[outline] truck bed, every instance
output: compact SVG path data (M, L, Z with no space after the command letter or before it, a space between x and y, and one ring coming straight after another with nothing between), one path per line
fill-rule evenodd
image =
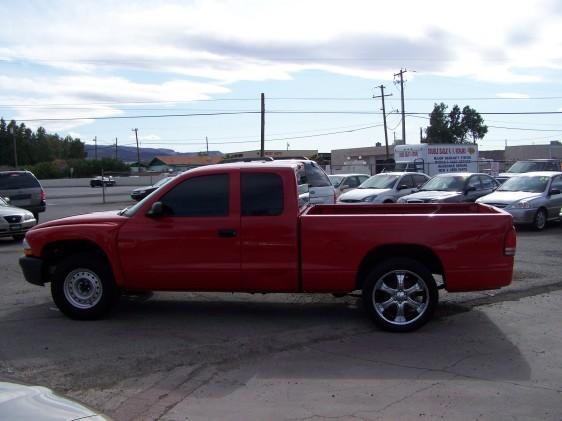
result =
M356 289L357 269L373 256L382 260L406 254L425 263L434 261L434 273L442 274L447 291L470 291L500 288L509 284L512 276L513 256L505 256L504 251L506 235L514 228L511 215L497 208L479 204L437 204L330 205L317 205L305 209L300 216L302 287L304 291L317 292L340 288L350 290Z
M422 204L383 204L361 205L319 205L310 207L305 210L302 215L414 215L443 214L498 214L496 213L508 214L498 209L485 205L473 203L445 204L435 203Z

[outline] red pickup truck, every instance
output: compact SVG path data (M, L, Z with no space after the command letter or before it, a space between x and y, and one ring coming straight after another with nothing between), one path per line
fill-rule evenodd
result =
M50 281L54 302L65 315L78 319L100 318L113 306L121 290L323 293L343 294L362 289L365 307L379 327L394 331L406 331L418 328L430 318L438 302L438 287L452 291L469 291L501 288L511 283L516 241L511 215L495 208L480 204L334 205L300 206L298 199L298 163L275 161L271 162L210 165L186 172L128 209L69 217L40 224L27 233L20 264L27 281L41 286ZM440 286L436 283L434 275L440 275Z

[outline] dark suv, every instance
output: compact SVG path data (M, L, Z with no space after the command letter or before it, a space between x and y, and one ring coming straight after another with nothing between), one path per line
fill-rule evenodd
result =
M39 221L38 213L44 212L46 208L45 193L39 182L31 172L27 171L5 171L0 173L0 197L5 197L10 199L10 205L28 210L33 213L36 220Z

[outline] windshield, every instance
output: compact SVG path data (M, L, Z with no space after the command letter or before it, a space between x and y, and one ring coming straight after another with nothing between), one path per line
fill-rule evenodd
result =
M465 183L466 177L460 176L436 176L428 181L420 190L423 191L462 191Z
M498 191L511 191L532 192L537 193L545 191L547 185L550 177L546 176L517 176L509 179L502 184Z
M333 175L329 175L328 177L330 180L330 181L334 187L339 187L344 178L345 177Z
M509 173L521 173L546 170L547 168L546 162L522 161L518 161L510 167L507 171Z
M382 174L378 174L368 179L364 182L357 188L362 189L391 189L395 184L399 178L399 175Z

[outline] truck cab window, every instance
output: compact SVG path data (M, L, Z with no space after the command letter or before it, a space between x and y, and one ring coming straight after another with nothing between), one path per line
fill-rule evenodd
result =
M161 199L167 214L171 216L200 217L229 216L229 176L226 174L217 174L215 175L201 176L188 179L184 181L165 194Z
M282 214L284 206L284 200L283 183L280 176L273 173L249 173L247 174L241 174L241 208L242 216L274 216Z

